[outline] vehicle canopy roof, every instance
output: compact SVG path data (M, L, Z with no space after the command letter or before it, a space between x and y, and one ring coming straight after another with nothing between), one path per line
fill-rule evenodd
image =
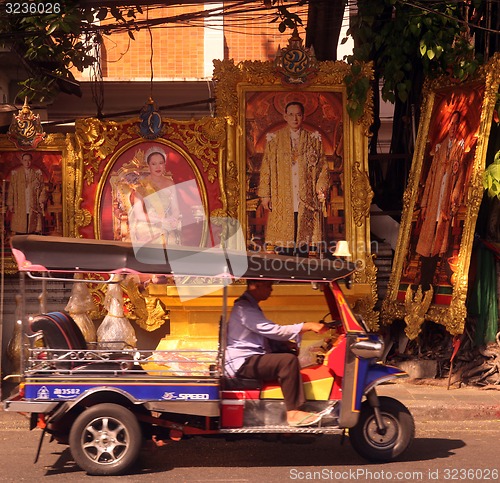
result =
M11 238L12 251L21 272L60 272L83 273L92 272L114 274L147 274L154 275L233 278L316 282L331 281L347 277L355 271L355 265L342 259L329 260L329 259L289 257L259 252L251 252L218 248L186 247L177 246L165 247L158 244L139 245L128 242L34 235L16 235Z

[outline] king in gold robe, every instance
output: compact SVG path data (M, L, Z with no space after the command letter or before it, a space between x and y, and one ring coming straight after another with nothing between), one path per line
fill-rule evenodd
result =
M436 149L430 170L427 178L421 203L421 208L426 212L423 218L416 251L423 257L431 257L437 255L443 255L448 249L451 222L460 202L465 189L464 180L466 168L463 164L464 152L464 141L447 137L443 143Z
M311 132L301 128L297 131L292 131L288 126L276 132L268 134L261 168L258 195L262 199L267 198L271 200L272 208L269 212L266 230L266 243L289 248L304 245L318 244L323 239L322 226L322 213L321 200L318 196L319 193L325 193L328 187L328 171L321 136L318 132Z
M39 168L24 167L22 166L11 171L7 202L7 206L12 213L11 228L12 232L20 234L33 233L42 233L42 221L44 208L44 204L47 198L42 172Z
M441 144L436 145L430 169L426 181L420 207L420 213L419 217L421 224L416 250L420 257L420 284L425 292L434 285L434 278L439 258L446 254L449 244L452 222L460 206L464 201L464 195L466 187L466 175L467 167L464 163L464 140L457 137L461 116L460 112L456 111L451 115L448 134Z

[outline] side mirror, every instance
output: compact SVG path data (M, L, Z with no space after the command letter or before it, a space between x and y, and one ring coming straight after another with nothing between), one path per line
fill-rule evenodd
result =
M379 359L382 357L384 350L384 344L382 340L368 340L359 340L353 343L350 348L353 353L358 357L365 358L375 358Z

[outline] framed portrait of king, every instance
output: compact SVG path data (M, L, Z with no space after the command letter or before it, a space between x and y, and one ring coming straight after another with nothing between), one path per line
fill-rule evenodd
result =
M367 134L371 119L371 97L367 98L362 117L354 122L347 113L348 94L345 79L351 72L351 67L342 62L317 62L311 57L297 79L284 74L283 66L289 49L282 49L280 60L275 62L251 62L215 61L217 115L233 119L232 129L228 129L228 146L234 146L234 153L228 148L227 171L234 183L227 186L235 192L227 196L246 233L247 249L301 257L330 258L339 240L348 240L352 260L360 267L354 278L361 295L357 301L366 307L359 309L373 326L377 326L377 315L371 310L375 302L375 270L370 253L369 228L369 210L373 194L367 177ZM369 66L362 66L362 75L369 79L372 74Z
M394 265L387 296L382 308L383 321L389 323L396 318L403 318L406 323L406 333L410 339L417 337L423 322L428 320L442 324L453 335L463 333L466 314L465 303L468 285L468 274L476 221L483 194L482 176L496 95L499 85L498 74L500 58L496 57L483 67L476 77L464 83L457 84L443 78L428 82L410 176L404 198L404 208Z
M21 146L6 135L0 136L0 185L2 230L2 259L5 273L17 272L17 266L10 254L9 242L11 235L32 234L61 236L68 234L67 213L72 207L68 200L71 195L71 161L68 156L66 136L59 134L47 134L42 137L36 146Z
M247 86L241 88L242 114L241 120L244 131L244 156L246 160L246 175L247 237L252 245L264 250L287 254L319 251L323 256L334 248L337 241L347 239L345 213L343 171L344 154L343 150L344 136L348 139L349 133L344 133L343 127L345 116L342 92L302 91L298 92L254 90Z

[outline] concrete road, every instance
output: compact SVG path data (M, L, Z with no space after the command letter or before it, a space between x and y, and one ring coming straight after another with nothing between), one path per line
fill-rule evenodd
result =
M143 452L140 464L134 473L126 476L106 478L105 482L154 482L158 481L189 482L256 482L319 481L403 482L456 481L500 481L500 460L498 456L498 442L500 438L500 421L481 421L465 422L447 421L429 422L417 421L417 436L412 446L400 461L381 465L367 463L355 453L347 438L342 446L340 436L301 437L284 439L270 438L266 441L251 438L244 440L229 441L205 437L189 439ZM83 481L93 479L75 466L68 447L50 442L46 435L38 464L33 463L41 431L28 431L26 419L19 415L0 412L0 482L34 481L43 482Z

